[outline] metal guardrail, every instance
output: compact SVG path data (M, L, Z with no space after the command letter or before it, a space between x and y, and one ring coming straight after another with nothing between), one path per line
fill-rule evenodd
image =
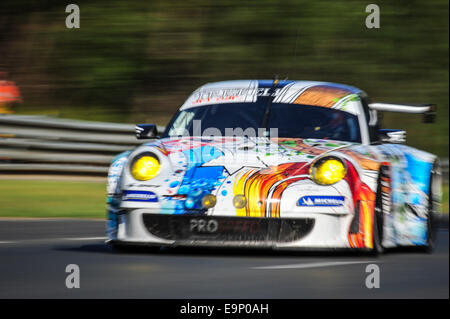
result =
M448 185L449 183L449 159L441 159L441 167L442 179L444 183Z
M40 116L0 115L0 173L55 173L78 174L91 174L106 175L110 162L115 155L123 151L132 149L143 142L135 139L135 124L124 124L74 120ZM444 183L448 184L449 172L449 159L442 159L441 163ZM164 126L158 126L158 131L164 131Z
M64 119L42 116L0 115L0 173L55 173L78 174L91 174L106 175L112 158L120 152L131 149L143 142L135 139L135 125L130 124L110 123ZM165 127L157 127L161 132Z

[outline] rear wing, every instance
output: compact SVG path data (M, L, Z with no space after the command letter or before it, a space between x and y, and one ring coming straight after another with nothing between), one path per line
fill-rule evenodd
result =
M395 112L415 114L423 114L423 123L432 123L435 121L436 109L436 104L403 104L381 103L371 103L368 107L372 110L386 112Z

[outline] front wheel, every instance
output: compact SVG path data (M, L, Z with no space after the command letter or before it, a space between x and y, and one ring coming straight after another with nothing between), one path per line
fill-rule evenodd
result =
M436 242L437 222L436 218L439 211L441 191L441 175L439 163L435 162L430 176L428 199L427 229L427 237L426 244L423 248L424 252L431 253L435 250Z
M372 229L373 239L373 243L372 254L377 255L384 253L384 248L382 244L383 238L383 233L384 219L382 207L382 201L381 178L379 178L378 183L374 209Z
M160 246L146 245L129 245L118 242L112 241L110 241L106 243L106 244L110 251L117 254L141 253L156 253L160 252L161 248Z
M381 254L384 252L384 248L382 244L383 228L383 221L382 216L380 217L383 213L381 209L377 207L376 206L374 214L373 227L373 243L372 254L377 255Z
M106 244L109 250L114 253L127 253L132 251L132 247L121 244L111 241L109 242L106 243Z

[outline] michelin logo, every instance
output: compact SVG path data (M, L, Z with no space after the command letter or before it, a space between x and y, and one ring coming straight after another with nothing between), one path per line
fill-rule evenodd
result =
M299 200L297 204L299 206L303 206L312 207L316 206L323 207L334 207L343 206L345 201L345 197L343 196L304 196L299 199Z
M157 196L154 192L148 191L133 191L129 190L131 191L124 191L123 193L122 200L125 201L129 201L148 202L155 202L159 201Z

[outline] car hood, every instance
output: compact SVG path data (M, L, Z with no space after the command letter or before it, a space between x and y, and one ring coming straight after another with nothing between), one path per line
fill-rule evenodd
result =
M213 194L217 199L217 205L213 208L214 213L227 214L233 212L239 216L265 216L270 213L275 218L280 214L279 200L288 185L309 178L309 164L321 156L332 155L344 158L360 168L360 172L377 169L377 163L367 146L350 142L315 139L289 138L275 138L218 137L212 138L184 137L182 138L166 138L147 143L135 150L134 155L143 152L155 152L161 161L161 173L150 182L137 185L131 178L129 183L125 182L126 189L143 189L147 187L159 197L159 206L162 213L182 214L194 210L204 212L202 200L207 194ZM236 194L243 194L248 199L246 208L236 210L231 201Z
M298 162L307 164L311 162L316 158L326 153L338 150L343 150L351 146L357 146L358 144L343 141L339 141L315 139L291 138L272 138L274 139L263 138L230 137L211 138L185 137L181 138L165 138L145 145L158 148L161 152L169 157L172 164L175 168L180 169L179 164L183 163L185 169L202 166L223 166L226 170L228 174L232 174L244 167L266 167L275 166L284 163ZM185 159L183 162L183 155Z

